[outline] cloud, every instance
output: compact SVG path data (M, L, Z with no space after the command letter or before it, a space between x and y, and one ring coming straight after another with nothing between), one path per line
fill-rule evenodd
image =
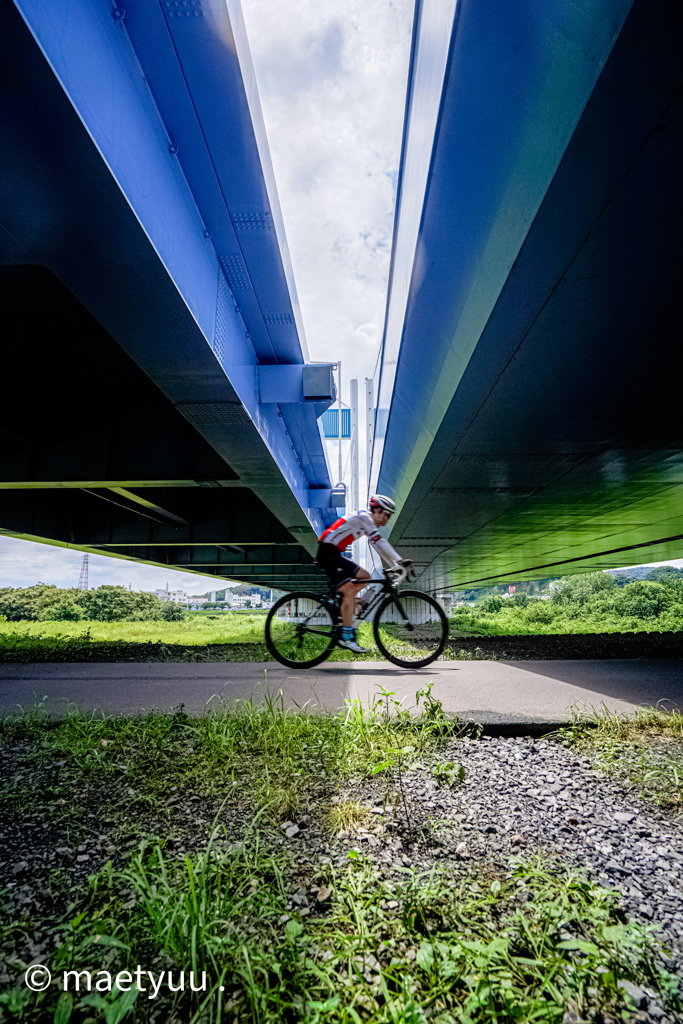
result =
M368 0L341 5L335 0L295 0L273 4L271 0L244 0L243 7L309 349L313 359L342 359L345 397L349 376L372 377L383 327L412 24L413 0Z
M333 19L316 31L310 31L298 36L289 35L281 39L262 54L260 61L260 86L265 93L279 90L285 82L288 94L293 97L300 93L310 91L320 86L323 82L334 79L342 73L342 55L344 40L344 29L339 20Z

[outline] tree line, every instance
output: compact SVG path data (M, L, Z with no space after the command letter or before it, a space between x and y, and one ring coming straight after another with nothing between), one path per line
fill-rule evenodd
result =
M36 586L25 588L0 588L0 617L10 621L30 620L35 621L78 621L85 620L110 622L117 621L182 621L185 617L185 610L174 602L160 600L155 594L129 591L122 586L104 585L92 590L65 589L39 582Z
M669 565L651 570L644 579L606 572L597 572L575 575L544 582L543 593L529 594L520 583L515 594L507 598L489 588L473 608L454 608L454 619L468 619L473 625L475 619L494 621L498 619L518 619L520 626L556 626L559 632L577 622L611 625L615 628L635 629L655 626L660 629L677 630L683 628L683 572Z

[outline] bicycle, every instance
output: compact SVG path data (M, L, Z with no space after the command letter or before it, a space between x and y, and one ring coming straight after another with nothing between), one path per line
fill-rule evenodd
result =
M357 620L372 619L374 640L383 656L397 666L409 668L425 667L441 655L448 638L448 623L443 609L433 598L418 591L408 590L398 591L398 587L408 574L406 569L386 570L383 578L367 580L367 585L379 588L368 600L357 605ZM308 592L286 594L274 604L266 620L265 637L268 650L277 661L290 668L309 668L319 664L329 657L341 636L341 624L337 589L332 583L326 596Z

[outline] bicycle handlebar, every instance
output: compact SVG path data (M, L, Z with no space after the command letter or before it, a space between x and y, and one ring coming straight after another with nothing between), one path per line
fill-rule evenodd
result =
M385 569L384 574L385 578L391 582L392 586L397 587L405 580L412 569L412 565L407 566L398 566Z
M345 581L357 584L371 585L382 584L389 580L392 586L397 587L409 576L414 577L414 569L412 564L407 566L400 566L385 568L382 578L372 578L365 580L355 578Z

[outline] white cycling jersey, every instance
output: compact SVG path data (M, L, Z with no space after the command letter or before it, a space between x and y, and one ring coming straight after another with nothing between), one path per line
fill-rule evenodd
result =
M381 536L369 511L365 510L358 510L338 519L321 534L320 542L335 545L340 551L344 551L352 542L360 537L367 536L370 542L388 565L393 565L400 561L400 556L386 539Z

